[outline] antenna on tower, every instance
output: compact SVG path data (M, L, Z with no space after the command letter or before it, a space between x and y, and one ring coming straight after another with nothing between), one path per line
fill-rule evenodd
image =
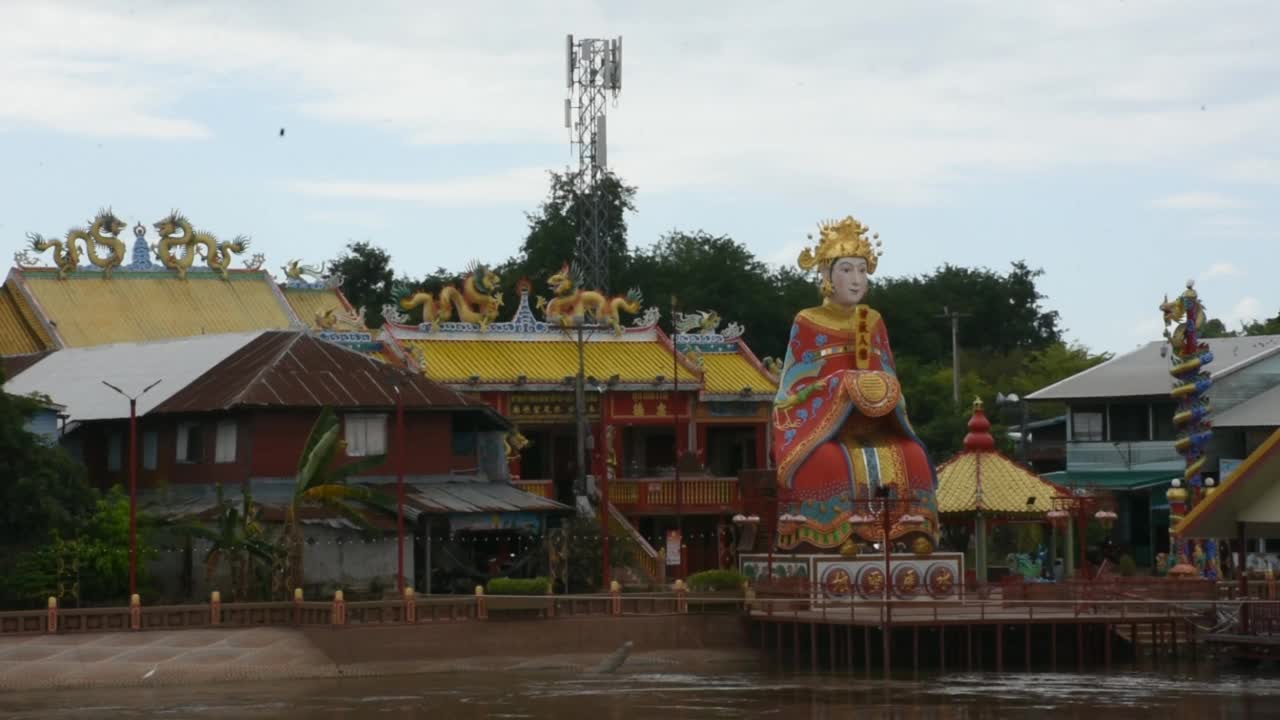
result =
M584 287L607 292L608 280L608 254L604 200L599 189L607 170L607 122L605 112L606 94L610 92L615 99L620 91L622 74L622 39L577 39L570 33L566 40L566 67L569 96L565 101L565 127L571 130L571 146L578 150L578 167L573 179L578 215L578 232L575 249L575 260L581 271L581 282Z

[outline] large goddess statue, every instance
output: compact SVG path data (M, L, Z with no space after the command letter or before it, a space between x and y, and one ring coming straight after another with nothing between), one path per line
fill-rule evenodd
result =
M823 304L800 311L794 319L772 415L773 444L780 488L791 522L780 524L779 546L783 549L847 550L862 542L880 541L884 530L878 523L850 523L851 515L865 520L868 509L853 507L851 500L877 497L877 488L887 487L894 498L911 498L911 511L890 530L890 538L917 551L933 548L937 533L936 474L923 445L909 423L885 325L879 312L862 303L881 253L879 239L853 217L821 224L818 247L805 249L798 259L801 269L819 273Z

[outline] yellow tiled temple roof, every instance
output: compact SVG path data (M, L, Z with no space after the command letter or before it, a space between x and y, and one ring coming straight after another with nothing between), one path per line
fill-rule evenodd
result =
M16 289L7 284L0 287L0 355L12 355L32 353L52 348L53 344L47 333L21 297L17 293Z
M294 318L267 272L256 271L231 271L227 281L211 273L191 273L185 280L168 273L116 271L110 280L99 274L73 274L60 281L52 270L24 270L21 278L46 318L52 321L68 348L114 343L145 341L210 334L289 328Z
M704 392L711 394L730 394L739 393L745 388L751 388L753 393L774 394L777 389L776 383L753 364L750 359L739 353L708 353L701 356L705 378Z
M296 315L309 328L316 329L316 316L331 310L341 313L346 311L346 306L339 297L337 290L329 288L320 289L304 288L287 288L281 288L285 298Z
M522 374L529 382L562 382L563 378L577 374L577 344L557 338L541 341L399 339L400 343L409 353L419 349L426 360L425 374L431 379L442 382L465 382L473 375L489 383L512 383ZM585 374L604 380L616 374L622 383L651 383L661 374L669 384L673 371L672 350L658 342L614 341L591 341L586 344L584 362ZM701 379L683 366L679 368L679 381L700 383Z
M1021 467L998 452L986 451L966 451L954 457L938 468L938 488L936 494L938 512L942 514L974 513L981 506L983 512L993 515L1042 516L1052 509L1052 496L1064 494L1058 487ZM1034 496L1035 502L1028 506L1027 499Z

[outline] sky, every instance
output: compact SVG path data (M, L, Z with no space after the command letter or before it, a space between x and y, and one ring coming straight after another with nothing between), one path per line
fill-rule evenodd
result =
M335 256L351 241L368 240L390 251L398 271L412 277L478 260L498 263L515 253L548 186L547 174L576 162L563 121L565 35L624 38L623 87L608 107L609 165L639 192L628 235L633 246L648 246L672 229L727 234L770 263L791 265L820 220L853 215L880 234L885 250L877 276L927 273L946 263L1004 271L1016 259L1040 269L1046 307L1061 312L1066 337L1098 351L1122 352L1161 336L1160 301L1193 279L1209 313L1231 326L1280 313L1280 283L1274 282L1280 212L1271 200L1280 183L1280 56L1273 41L1280 5L1263 2L765 2L328 2L8 2L0 4L0 252L19 252L29 231L61 235L107 204L126 222L149 225L175 208L218 236L249 235L273 272L294 257L313 264Z

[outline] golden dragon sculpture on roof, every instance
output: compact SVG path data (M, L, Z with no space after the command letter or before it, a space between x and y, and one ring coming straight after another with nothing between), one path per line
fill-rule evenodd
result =
M250 245L250 239L242 234L229 241L220 241L211 233L196 230L185 216L175 210L153 225L160 236L160 242L152 248L158 259L165 267L177 271L180 278L185 279L198 254L206 262L207 266L224 280L228 279L228 272L233 254L243 253Z
M126 244L117 237L128 225L116 217L109 207L99 211L86 227L73 228L66 233L64 239L48 238L38 233L29 233L30 249L38 253L53 249L53 260L60 279L65 279L68 274L75 271L79 266L81 256L80 243L85 244L85 255L91 264L103 270L105 276L109 278L113 270L124 263ZM37 261L23 252L16 258L21 266L32 267ZM100 255L98 249L106 249L106 255Z

